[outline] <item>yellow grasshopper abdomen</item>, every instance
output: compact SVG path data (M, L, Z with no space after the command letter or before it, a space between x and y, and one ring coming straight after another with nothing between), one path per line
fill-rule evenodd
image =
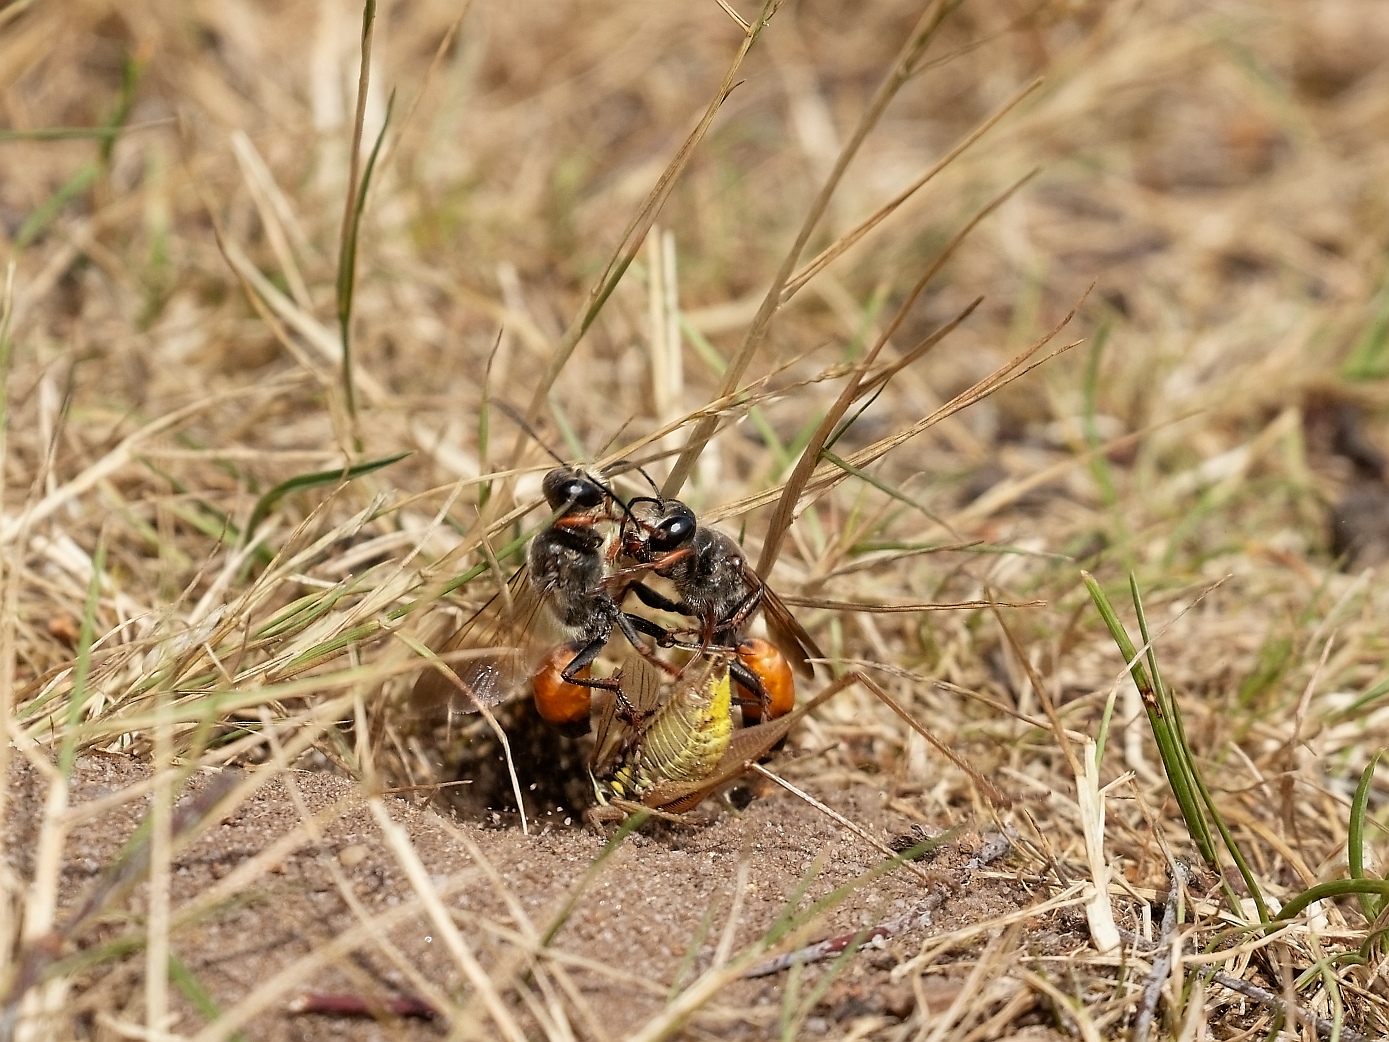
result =
M652 714L641 729L621 728L619 734L612 734L613 719L603 721L594 763L610 765L603 780L594 782L600 803L609 797L637 801L662 784L700 782L716 769L728 747L732 732L730 667L726 656L707 656L703 668L690 671L690 675L677 681L664 702L660 701L661 675L642 659L632 659L625 666L621 693L633 704Z

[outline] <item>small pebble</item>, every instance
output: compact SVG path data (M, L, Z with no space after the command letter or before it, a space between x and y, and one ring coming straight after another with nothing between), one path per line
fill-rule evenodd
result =
M343 867L350 869L355 867L364 861L370 853L368 848L362 844L352 844L343 848L338 855L338 860Z

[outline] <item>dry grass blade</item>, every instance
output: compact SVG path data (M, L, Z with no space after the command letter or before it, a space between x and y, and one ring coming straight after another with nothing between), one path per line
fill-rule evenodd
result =
M1065 345L1035 362L1030 361L1044 348L1074 319L1085 298L1083 297L1053 328L1011 360L918 422L893 435L845 457L850 465L861 468L869 464L948 417L978 402L1042 364L1075 346L1078 342ZM807 485L813 489L819 491L820 481L813 478Z
M958 888L954 885L939 885L938 879L934 888L928 896L906 913L881 922L871 928L817 942L758 963L746 971L744 977L761 977L783 972L794 966L821 961L838 955L854 944L863 945L879 939L890 939L929 925L932 917ZM990 865L1008 853L1012 846L1004 835L997 833L988 838L975 856L968 861L955 882L960 888L967 883L969 874ZM895 856L910 857L916 852L924 854L948 842L958 828L923 842Z
M0 545L0 835L4 835L9 813L9 786L2 781L9 777L12 742L10 731L15 706L16 640L19 592L13 548ZM15 265L12 259L6 266L4 283L0 293L0 388L4 391L0 395L0 504L8 500L4 461L8 459L10 412L8 405L11 367L11 325L14 301ZM0 872L0 920L9 925L0 928L0 980L10 979L11 963L19 942L17 923L20 918L21 897L8 872Z
M822 451L853 403L863 392L864 377L892 336L902 324L920 296L971 231L1035 175L1033 171L1010 186L975 215L936 256L904 299L894 317L848 377L839 397L819 424L783 488L781 498L770 521L757 567L760 573L768 574L775 563L800 496L821 458ZM915 361L938 344L973 312L981 301L977 299L952 321L930 335L919 345L908 352L904 361ZM873 386L885 383L898 368L890 367Z
M1077 1000L1063 992L1057 985L1035 972L1022 968L1013 968L1011 974L1052 1001L1056 1012L1075 1027L1084 1042L1102 1042L1102 1038L1094 1022Z
M1056 706L1048 687L1021 645L991 597L990 598L992 612L1014 658L1024 670L1032 687L1042 704L1058 747L1064 755L1074 777L1078 780L1086 775L1073 748L1066 729L1062 726Z
M1044 607L1048 602L1039 600L1014 602L990 601L963 601L943 603L919 602L896 604L881 604L853 601L840 601L809 597L786 595L781 598L787 605L822 609L829 611L875 614L890 614L983 609L994 606L1011 608Z
M890 216L917 192L979 140L1014 108L1043 84L1040 78L1029 83L974 129L913 183L853 229L841 236L789 279L782 293L782 303L790 299L796 292Z
M8 1038L16 1024L21 1002L29 991L42 983L50 967L61 955L64 945L80 940L99 915L107 911L133 887L150 876L151 863L161 855L166 862L175 848L186 845L210 821L215 821L214 811L226 809L232 802L233 791L239 780L235 772L226 772L212 779L201 791L165 815L162 841L159 836L155 811L145 821L148 826L120 859L107 867L75 909L71 910L61 923L47 923L31 915L25 918L34 932L18 951L17 965L6 979L6 990L0 997L0 1037ZM156 776L171 788L172 767ZM168 930L166 909L164 931Z
M431 86L445 57L453 47L463 21L471 9L473 0L463 0L452 22L441 37L424 75L408 105L399 126L399 131L387 147L378 164L379 169L384 172L389 169L404 137L406 129L412 125L415 115Z
M1040 359L1030 361L1074 319L1079 308L1078 302L1056 326L1009 361L917 422L845 457L840 464L830 463L814 469L801 495L821 495L842 482L856 470L861 470L928 429L1025 375L1033 369L1075 346L1078 342L1065 345ZM784 498L785 482L769 489L745 497L706 513L708 520L713 521L742 514Z
M1168 980L1173 964L1172 942L1179 921L1178 912L1181 902L1181 890L1187 883L1187 873L1182 863L1174 862L1170 877L1168 898L1165 904L1152 969L1145 986L1133 1029L1133 1042L1147 1042L1150 1035L1159 997Z
M161 434L171 431L201 413L239 399L269 396L281 393L292 385L292 380L266 386L234 388L204 398L150 422L125 438L105 456L54 491L25 509L22 519L7 518L0 530L0 543L12 542L22 529L46 519L63 506L73 501L132 462L140 446Z
M1011 808L1014 802L920 723L870 677L860 674L859 682L896 715L961 770L966 773L993 807L1001 809Z
M990 938L949 1007L938 1016L932 1018L931 1031L925 1038L925 1042L941 1042L966 1012L969 1005L976 1001L987 981L1001 971L1016 944L1021 926L1014 922Z
M748 768L754 773L766 778L829 818L879 852L890 858L897 856L898 852L869 834L864 829L797 786L757 763L751 763ZM904 867L924 881L931 882L933 877L910 861L904 861Z
M720 397L728 396L737 388L782 304L783 291L850 164L896 94L912 75L916 65L945 19L959 0L930 0L903 45L892 68L877 88L836 160L834 166L807 211L796 239L784 258L734 357L726 368L718 393ZM706 417L694 425L687 442L662 488L662 495L672 497L678 494L704 447L715 431L716 423L713 417Z
M191 1037L193 1042L222 1042L231 1038L257 1015L275 1006L319 970L336 962L356 950L372 937L420 915L424 908L423 900L418 899L404 902L376 915L371 921L353 926L266 980L262 985L235 1006L225 1010L219 1018ZM448 884L436 891L442 898L453 889L453 884Z
M586 333L640 249L642 241L698 146L707 134L718 112L737 85L737 74L748 54L784 0L765 0L761 11L746 33L743 41L720 86L695 127L661 174L623 233L610 260L592 287L582 310L571 322L557 345L535 390L524 416L527 421L533 421L539 413L548 393L582 337ZM524 435L518 434L512 460L519 458Z
M403 828L393 820L378 797L369 801L371 812L387 844L405 873L434 926L441 934L451 953L458 962L466 978L477 990L483 1004L500 1033L512 1042L523 1042L524 1034L499 994L494 983L481 966L442 901L442 897L420 860Z
M1378 155L1389 27L1376 0L1259 4L1258 18L1175 3L985 5L905 0L846 5L747 0L641 5L456 4L60 4L0 3L0 413L0 1034L61 1038L521 1037L539 1042L813 1034L870 1042L1056 1034L1241 1037L1275 1028L1352 1042L1389 1032L1389 999L1374 982L1386 901L1382 747L1389 746L1385 563L1374 556L1389 495L1389 234ZM676 468L693 510L774 571L827 669L872 676L898 708L861 690L779 728L740 727L704 785L663 790L661 813L731 778L750 784L609 850L579 823L594 799L587 746L545 728L529 698L462 720L408 698L444 618L468 618L527 550L549 461L509 467L492 402L554 406L567 458ZM1001 793L1013 800L1010 861L980 871L969 839L930 851L933 887L862 840L932 836ZM1161 918L1175 860L1217 863L1164 945L1075 940L1082 912L1135 929ZM233 791L189 826L181 784L221 768ZM807 797L774 791L749 762L785 738L768 771ZM435 1011L437 1026L328 1017L353 1010L384 1018ZM622 499L649 491L634 472L612 475ZM1041 163L1045 172L998 206L995 197ZM593 664L612 677L622 643ZM324 1011L284 1018L292 998Z

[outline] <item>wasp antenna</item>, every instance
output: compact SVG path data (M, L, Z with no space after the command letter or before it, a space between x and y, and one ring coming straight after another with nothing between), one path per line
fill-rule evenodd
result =
M617 459L602 469L602 476L607 477L616 477L635 471L640 474L654 493L659 497L659 487L641 465L632 460L624 459Z
M490 403L498 409L527 434L563 467L569 465L535 430L531 424L513 407L504 400L496 399Z
M618 498L614 496L614 501L618 503L626 519L631 521L634 525L637 523L636 519L631 513L629 505Z
M638 465L635 468L645 480L657 497L660 497L660 490L658 485L644 469L644 468Z
M594 477L593 479L596 484L605 491L612 501L616 503L621 509L625 517L635 523L635 518L632 517L627 503L622 500L611 486L601 481Z

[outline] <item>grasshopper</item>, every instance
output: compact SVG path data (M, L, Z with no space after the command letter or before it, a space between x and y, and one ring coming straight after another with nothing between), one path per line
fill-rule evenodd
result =
M783 739L797 719L858 678L854 672L830 685L825 691L787 715L735 731L731 715L730 654L710 649L678 679L663 702L661 696L666 679L655 666L641 658L629 658L620 675L620 695L643 716L643 724L634 728L618 718L616 697L602 707L590 770L598 803L584 814L590 825L619 820L640 809L676 822L718 788L736 778Z

